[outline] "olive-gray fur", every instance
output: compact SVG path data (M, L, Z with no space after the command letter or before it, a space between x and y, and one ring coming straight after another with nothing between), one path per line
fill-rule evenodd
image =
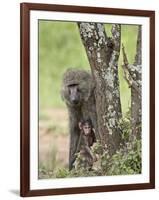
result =
M96 114L95 97L94 93L95 85L91 74L88 72L84 70L72 69L68 69L64 74L63 76L61 92L62 99L64 100L68 109L69 118L69 122L70 142L69 163L69 169L72 169L73 163L75 159L75 156L77 145L79 138L80 134L80 130L78 124L81 120L82 119L86 118L90 118L95 129L96 138L98 138L97 133L97 123ZM78 85L79 93L80 93L79 98L79 102L78 104L74 104L70 101L69 86L76 84Z

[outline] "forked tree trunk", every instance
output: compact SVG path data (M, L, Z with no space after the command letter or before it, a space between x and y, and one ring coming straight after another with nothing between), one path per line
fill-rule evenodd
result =
M126 79L128 83L131 88L131 121L132 131L131 138L136 137L140 138L141 136L141 121L142 115L141 117L142 112L141 107L141 102L142 80L142 63L141 40L141 26L139 26L138 29L137 43L136 48L136 52L134 64L129 64L128 61L125 51L124 46L122 47L123 55L123 67L125 75L125 79Z
M118 62L120 50L120 45L121 29L120 25L116 24L112 24L112 38L108 37L105 31L104 25L100 23L88 23L80 22L78 24L81 38L85 48L94 78L96 85L95 94L97 115L98 133L99 131L101 141L109 150L111 154L115 152L118 148L121 140L121 133L119 125L119 121L122 116L121 107L119 86L118 69Z

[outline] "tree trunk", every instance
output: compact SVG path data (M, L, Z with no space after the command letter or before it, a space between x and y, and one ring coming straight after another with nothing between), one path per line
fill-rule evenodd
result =
M131 88L131 121L132 131L131 138L136 137L140 138L141 136L141 118L142 118L141 114L142 114L141 108L141 104L142 98L141 100L142 82L142 63L141 56L142 58L141 47L141 26L139 26L138 29L137 43L136 50L135 60L133 65L128 64L128 60L125 51L124 46L122 47L123 55L123 67L125 75L125 77L128 83Z
M122 116L121 107L119 86L118 69L118 61L120 50L120 41L121 29L120 25L116 24L112 25L112 37L107 37L103 24L99 23L88 23L80 22L78 24L82 41L84 45L88 58L94 78L96 86L95 91L97 117L98 131L100 135L101 142L109 149L110 154L113 154L119 146L121 138L121 132L119 126L119 121Z

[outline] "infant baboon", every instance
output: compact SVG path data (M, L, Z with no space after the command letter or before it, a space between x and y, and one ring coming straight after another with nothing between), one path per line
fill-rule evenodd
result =
M91 169L93 165L93 160L94 162L95 158L92 153L91 148L90 148L96 140L95 135L95 131L93 127L92 123L90 119L84 119L86 120L82 120L79 122L80 134L80 135L76 151L77 154L79 151L81 159L80 163L78 163L79 166L83 166L82 167ZM75 158L76 160L76 157Z
M92 122L90 118L86 119L84 119L79 122L80 135L81 135L83 139L82 138L83 142L81 140L81 145L88 146L88 147L92 146L95 141L96 141L95 134L95 130L94 130Z
M62 97L66 104L68 109L69 117L70 146L69 159L69 168L71 171L74 160L74 159L80 134L80 131L78 123L79 123L81 119L86 118L90 118L95 129L95 133L97 133L97 126L96 111L95 102L94 89L95 87L93 79L90 73L86 72L88 71L74 69L70 69L65 72L65 73L63 77L61 93Z

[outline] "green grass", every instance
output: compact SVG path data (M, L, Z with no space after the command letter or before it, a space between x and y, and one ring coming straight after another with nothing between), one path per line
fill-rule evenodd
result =
M78 29L76 23L68 22L43 21L39 21L39 95L40 111L42 108L55 107L64 107L65 105L60 96L60 88L61 84L62 76L66 69L71 67L78 68L86 69L90 69L85 50L81 41ZM127 25L122 25L122 43L124 43L125 47L128 57L130 63L132 63L135 55L136 44L137 32L137 26ZM126 82L123 77L123 73L121 68L122 60L122 55L120 55L119 64L119 72L121 95L122 109L124 113L125 113L130 105L130 90ZM107 33L110 36L111 24L106 25Z

